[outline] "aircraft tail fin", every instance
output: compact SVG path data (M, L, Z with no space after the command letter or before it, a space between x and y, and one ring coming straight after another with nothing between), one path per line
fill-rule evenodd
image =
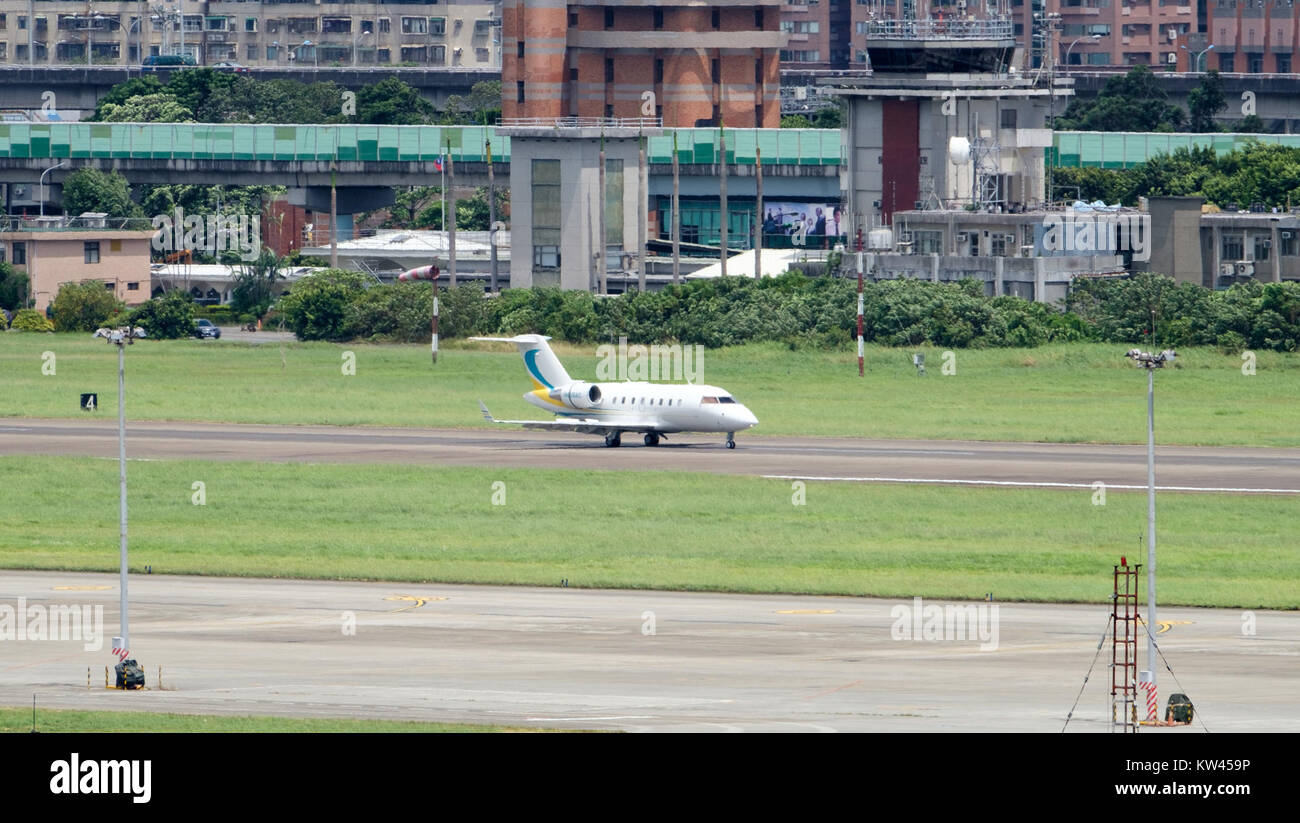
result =
M522 356L529 375L538 388L550 389L564 386L574 382L547 343L550 337L534 334L524 334L509 338L489 337L471 337L469 340L514 343Z

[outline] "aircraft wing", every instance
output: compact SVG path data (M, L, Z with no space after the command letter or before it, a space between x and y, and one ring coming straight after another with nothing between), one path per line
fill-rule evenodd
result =
M612 425L607 421L591 418L578 418L550 421L520 420L503 420L494 418L483 402L478 401L485 420L492 423L518 425L527 429L575 432L589 434L608 434L618 432L648 432L657 430L653 425Z

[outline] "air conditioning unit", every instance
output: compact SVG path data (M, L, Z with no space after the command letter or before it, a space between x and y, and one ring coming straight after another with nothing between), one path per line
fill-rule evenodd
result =
M1221 276L1230 277L1235 274L1235 264L1228 262L1230 263L1222 263L1220 267L1220 272Z
M1167 62L1170 64L1176 64L1177 60L1177 53L1169 53L1167 56Z
M1005 234L1004 239L1005 243L1014 245L1017 239L1015 234Z
M1255 273L1255 269L1253 261L1240 261L1235 264L1235 274L1239 277L1253 277Z
M1032 258L1034 250L1034 245L1024 245L1020 247L1020 257L1025 258Z
M1292 231L1281 231L1280 235L1282 239L1292 239L1293 235Z
M1173 41L1177 40L1178 32L1176 28L1170 28L1168 31L1168 40Z
M909 244L913 242L913 236L911 231L899 231L898 240L899 244L905 243Z
M970 241L970 235L966 232L958 232L956 235L956 241L959 243L965 243Z

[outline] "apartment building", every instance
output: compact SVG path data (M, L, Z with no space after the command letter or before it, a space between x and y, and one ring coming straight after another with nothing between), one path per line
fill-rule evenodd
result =
M1061 27L1056 40L1058 58L1064 66L1126 66L1146 65L1156 68L1177 66L1181 51L1179 38L1197 30L1197 5L1191 0L1051 0L1050 5L1060 4Z
M852 56L851 42L851 26L852 7L856 0L788 0L781 8L780 29L788 35L788 44L779 52L782 68L798 70L832 69L841 70L849 68Z
M251 67L302 64L325 66L388 66L401 65L491 68L500 66L500 3L487 0L422 0L418 2L305 2L301 0L170 0L155 3L73 0L0 0L0 63L138 65L149 55L186 54L201 66L229 62Z
M1179 68L1185 71L1204 71L1215 69L1225 73L1266 73L1289 74L1300 71L1300 42L1296 39L1300 26L1300 9L1293 0L1204 0L1201 20L1186 38L1186 49L1180 49Z
M782 0L662 0L653 4L580 0L564 5L547 0L504 0L502 36L503 117L552 119L566 117L611 118L661 117L665 126L688 127L723 124L735 127L779 127L779 55L788 38L781 30ZM654 101L642 96L651 91Z

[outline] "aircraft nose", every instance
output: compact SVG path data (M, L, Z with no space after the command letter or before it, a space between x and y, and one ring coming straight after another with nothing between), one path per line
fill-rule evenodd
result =
M757 425L758 421L755 415L746 407L740 406L736 415L739 421L747 428Z

